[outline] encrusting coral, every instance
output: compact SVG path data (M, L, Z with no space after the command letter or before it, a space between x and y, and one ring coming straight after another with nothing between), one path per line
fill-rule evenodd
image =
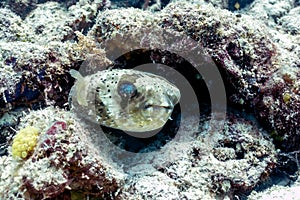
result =
M26 159L27 158L32 154L37 143L39 135L39 130L36 128L32 126L28 126L23 129L20 130L16 135L13 141L12 148L12 156L16 158Z

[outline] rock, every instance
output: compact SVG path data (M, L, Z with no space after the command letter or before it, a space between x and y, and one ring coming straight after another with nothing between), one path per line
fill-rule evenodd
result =
M84 194L100 198L109 198L113 199L118 198L118 191L123 183L124 177L121 170L117 167L111 165L111 161L108 160L101 153L97 152L90 140L88 130L81 126L69 112L48 107L48 109L32 112L22 119L20 126L25 127L32 123L37 129L41 130L37 145L32 156L25 161L12 158L11 154L0 158L1 165L0 170L2 175L0 178L0 195L1 199L17 199L15 198L30 199L56 198L65 199L74 196ZM81 194L77 194L80 190Z
M270 28L275 28L279 21L281 17L285 16L294 6L294 1L292 0L282 0L284 1L272 0L263 1L255 0L251 5L247 11L247 15L251 15L255 18L258 19L262 22L266 23Z
M47 47L26 42L0 42L1 50L1 56L0 60L1 70L1 74L0 78L1 86L0 93L3 98L0 100L1 114L17 106L24 106L31 107L41 106L47 102L44 101L50 101L54 100L60 104L61 106L67 102L68 90L72 87L66 84L71 80L66 75L68 68L72 65L66 56L62 56L68 53L67 46L66 44L52 42L52 45Z
M230 10L231 11L237 11L249 6L254 0L222 0L205 0L205 2L208 2L212 4L217 7Z
M112 9L113 8L124 7L129 8L131 7L138 8L146 10L154 11L158 11L165 7L171 0L155 0L151 1L147 0L133 0L129 1L115 0L111 0Z
M24 22L30 29L34 31L35 35L34 42L41 44L47 44L52 41L60 41L73 40L75 37L75 31L80 31L85 32L91 27L92 23L98 12L104 9L106 5L105 1L101 2L89 0L80 2L79 2L71 6L66 9L61 3L51 2L52 1L42 4L38 4L36 8L26 16Z
M232 116L225 122L223 134L213 130L212 131L208 121L203 122L200 132L196 133L191 132L190 128L187 123L180 126L185 127L179 140L174 139L167 144L157 153L142 154L134 156L135 159L129 158L132 166L128 169L128 173L131 178L127 181L121 197L126 199L149 198L163 199L170 195L175 199L208 199L229 198L252 189L260 182L262 176L266 176L274 169L276 161L276 152L272 143L264 139L264 134L259 129L255 128L254 122L240 120ZM224 147L229 148L227 159L223 160L224 151ZM153 192L159 190L161 192Z
M215 7L202 1L179 1L170 3L158 13L158 9L145 11L129 8L106 10L110 6L108 1L66 1L66 6L59 2L50 2L36 3L28 0L18 3L7 0L0 3L2 6L13 5L15 14L6 8L1 8L0 17L0 113L2 117L0 144L0 191L1 199L84 199L86 194L89 198L122 199L133 199L148 198L165 199L169 197L176 199L223 199L242 198L268 180L274 171L284 169L281 153L275 148L280 147L283 152L296 154L299 150L300 96L299 90L300 70L300 43L297 26L297 1L255 1L241 10L233 12ZM106 130L80 119L76 114L61 108L68 108L68 95L74 80L68 75L69 70L88 66L89 56L95 56L92 64L96 66L131 67L142 62L168 64L174 69L185 74L185 78L193 85L203 107L210 101L210 94L206 90L217 86L213 78L208 80L205 76L198 76L187 66L196 66L202 69L216 65L222 76L227 92L229 107L242 111L253 112L264 129L252 119L240 114L229 114L225 120L211 120L201 111L201 122L199 127L199 115L194 116L192 111L199 105L190 104L181 106L190 112L179 114L188 116L181 121L172 123L181 127L178 135L154 142L143 148L144 143L124 142L128 138L118 137L116 143L112 143L114 130ZM38 127L41 131L39 142L31 156L27 160L19 161L12 158L10 146L14 133L28 125ZM187 64L187 59L191 54L196 55L200 61ZM250 198L259 198L266 194L252 192ZM116 60L116 55L125 51L130 53ZM293 162L292 177L298 165L296 158ZM25 5L24 2L30 2L23 11L15 6ZM296 184L290 188L285 188L284 191L295 192ZM177 127L168 127L166 134L172 133ZM163 72L165 76L172 77L174 72ZM200 45L202 52L194 52ZM139 1L139 7L146 1ZM219 113L213 112L212 118ZM277 185L272 188L281 190ZM43 18L46 12L49 18ZM26 108L31 108L29 114ZM224 104L217 105L223 108Z
M23 19L25 19L28 14L32 11L34 10L42 4L45 3L51 4L55 2L59 3L60 6L66 9L70 8L72 6L77 4L77 7L80 8L80 6L85 6L87 5L92 7L96 5L100 8L101 7L106 7L106 8L110 6L110 1L108 0L99 1L95 0L86 0L82 1L74 0L53 0L55 1L49 0L42 0L38 1L34 0L21 0L17 1L11 0L4 0L0 3L0 7L3 7L8 8Z
M300 16L300 8L298 7L291 9L288 14L282 17L279 21L279 23L283 28L286 32L291 34L294 35L300 34L300 24L298 20L297 21L299 14Z
M0 115L18 106L25 106L34 108L38 107L42 107L53 103L62 107L67 103L68 94L74 80L69 76L68 71L72 68L78 68L81 63L86 57L85 52L81 52L77 45L68 41L74 39L76 30L86 30L91 26L91 22L99 10L104 9L106 2L92 2L88 1L79 3L69 7L67 12L59 3L51 2L36 5L36 9L26 16L24 21L7 9L3 9L0 15L3 33L0 37L0 96L4 98L0 98Z
M217 65L225 81L229 103L240 109L247 109L255 112L258 118L270 131L271 135L276 137L279 147L286 151L298 150L299 128L300 116L299 111L299 84L297 79L299 72L299 62L297 58L299 54L297 38L292 38L273 31L268 32L264 25L250 17L242 15L236 15L227 11L217 9L212 6L204 4L191 4L184 2L180 3L172 3L159 13L153 14L134 9L123 9L121 13L115 10L109 10L99 14L96 23L89 33L91 37L96 37L99 42L116 39L123 34L132 38L139 45L146 34L141 27L146 27L156 33L147 38L147 43L155 49L157 41L167 49L179 52L174 49L181 49L180 44L185 42L177 42L178 46L164 43L165 39L160 38L162 28L171 35L179 32L187 35L198 42ZM170 60L180 60L176 58L169 59L164 55L156 55L151 61L158 62L162 57L167 65ZM130 49L136 47L133 41L132 47L117 44L118 48ZM110 50L106 49L108 54Z
M31 37L32 31L24 23L21 18L12 12L11 10L3 8L0 8L0 40L4 42L4 41L8 42L15 41L19 41L23 42L32 41L32 35Z
M236 195L235 191L249 191L261 181L261 177L266 177L275 167L277 154L273 145L268 139L263 131L257 128L255 122L237 119L233 114L225 121L223 133L209 125L211 120L203 119L199 133L196 126L190 126L195 119L191 116L181 124L182 128L174 140L169 141L161 147L159 151L146 151L138 153L132 153L124 151L122 146L116 146L108 141L107 137L99 126L77 117L76 113L49 107L38 111L32 111L23 118L16 129L32 126L40 130L37 144L32 155L26 160L14 159L9 148L9 154L0 158L0 170L2 175L0 179L0 194L3 199L20 197L24 199L59 198L69 198L73 195L85 194L94 197L110 199L165 198L170 195L177 199L187 198L197 200L200 196L206 199L224 198ZM214 125L219 126L224 122L220 121ZM222 151L225 147L230 151ZM223 157L224 153L227 155L225 160Z
M300 186L282 187L284 186L274 186L269 189L263 192L258 192L260 193L254 192L253 191L249 197L249 200L253 200L257 199L266 200L270 199L275 200L279 200L286 199L287 197L290 199L298 199L300 194Z

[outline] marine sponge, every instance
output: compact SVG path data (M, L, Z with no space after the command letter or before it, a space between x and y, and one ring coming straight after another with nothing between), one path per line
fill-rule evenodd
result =
M16 135L14 138L12 146L12 156L16 158L18 157L22 159L24 159L28 158L32 154L37 143L37 141L39 134L39 130L36 128L32 126L29 126L25 128L20 130Z

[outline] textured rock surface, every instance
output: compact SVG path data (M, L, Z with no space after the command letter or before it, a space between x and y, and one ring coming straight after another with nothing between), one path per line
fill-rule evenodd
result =
M188 35L200 43L217 64L223 74L230 92L229 97L230 102L241 107L253 107L261 121L269 127L275 134L283 138L283 145L286 150L291 150L299 148L294 141L288 146L284 145L290 140L296 141L299 137L299 96L298 82L299 66L299 38L280 34L273 31L267 32L263 25L246 16L235 15L225 10L219 10L203 3L196 6L186 3L177 3L168 5L162 12L155 14L139 10L130 9L116 10L111 10L100 13L96 22L89 34L91 36L96 36L98 41L104 41L120 33L136 32L142 26L155 29L163 28L174 32L179 31ZM11 34L10 40L16 40L17 35L21 35L31 42L19 43L2 43L2 83L7 82L6 86L0 90L8 103L18 105L35 100L42 102L44 97L38 94L43 89L52 90L53 99L58 106L66 103L66 98L69 88L62 88L65 93L59 92L61 87L70 81L65 72L72 67L76 68L82 58L78 58L68 43L49 43L49 40L58 42L74 37L74 31L80 29L81 26L86 28L90 26L87 19L93 19L98 8L92 5L86 9L88 13L83 8L79 8L77 4L69 8L73 15L62 10L57 3L48 3L38 6L23 22L12 15L12 23L19 23L33 28L27 30L36 30L32 33L26 30L20 34L18 29L14 30L10 25L6 31ZM45 25L39 24L40 14L46 9L53 16ZM26 94L17 92L18 88L23 88ZM4 98L1 107L8 108ZM20 55L19 52L26 52L27 58ZM55 81L47 81L47 76L51 76ZM35 93L31 88L40 88ZM284 98L277 95L281 93L285 94ZM30 43L36 41L39 45ZM25 78L25 71L29 71ZM281 72L274 73L277 69ZM38 79L43 79L40 84ZM12 50L11 46L16 46Z
M13 41L26 41L31 40L30 34L32 33L29 28L25 25L20 17L12 12L11 10L3 8L1 8L0 11L1 11L0 18L0 37L1 41L8 41L6 42Z
M47 101L55 100L59 104L62 106L67 100L68 91L70 87L66 84L70 81L65 72L75 63L71 63L68 57L68 45L66 44L53 42L50 46L44 46L26 42L12 42L8 43L4 42L0 42L1 50L1 74L0 78L1 84L1 89L0 89L2 98L0 99L1 114L6 111L17 106L25 105L25 106L29 107L35 104L43 104Z
M128 1L116 0L112 0L111 2L112 8L125 7L131 7L138 8L146 10L154 11L158 11L165 7L170 1L171 0L155 0L151 1L147 0L134 0Z
M208 199L241 197L267 180L277 165L278 155L274 143L283 150L297 155L299 148L300 132L299 128L300 118L300 65L299 8L297 2L288 0L280 1L256 1L242 9L231 12L220 8L227 8L223 1L211 1L217 8L202 1L178 1L170 4L166 1L154 1L167 5L162 11L153 13L150 4L146 11L131 8L110 10L103 10L110 7L110 1L62 1L39 3L30 0L16 1L1 1L0 19L0 154L5 156L0 157L0 197L4 199L39 199L43 198L56 199L82 199L86 198L127 199L166 199L170 197L177 199ZM265 130L252 120L244 119L244 115L229 115L224 124L216 121L216 126L224 128L221 132L204 120L199 128L197 123L193 123L193 116L189 116L192 120L181 122L184 134L173 140L165 142L158 152L149 152L151 147L141 154L127 155L105 140L105 136L98 133L98 129L78 119L72 112L46 106L53 105L67 108L69 91L74 81L67 72L72 68L78 69L83 61L91 55L96 55L96 66L114 65L123 67L124 63L113 63L109 60L116 47L127 50L142 45L153 47L162 46L169 51L180 52L187 57L191 51L182 52L184 44L191 50L195 48L195 43L191 43L187 40L180 40L170 46L162 36L170 36L175 34L189 36L198 45L202 46L205 56L211 57L218 67L224 79L227 91L229 105L241 110L253 111ZM10 147L14 131L29 125L37 126L41 131L39 142L33 155L27 161L19 161L12 158ZM180 68L183 62L181 57L157 50L152 52L145 60L165 64L174 64ZM135 44L118 41L110 48L101 49L107 42L126 36L136 37ZM276 197L276 190L297 191L298 185L289 189L275 186L269 190ZM250 197L257 200L267 194L253 192ZM137 7L141 7L146 1L139 1ZM28 108L41 110L28 112ZM24 5L24 11L20 9Z
M291 9L288 14L282 17L279 21L279 23L287 33L289 33L293 35L299 35L300 33L300 23L298 19L297 21L297 16L299 16L300 14L300 8L298 7Z
M253 188L259 181L260 177L272 170L275 159L272 155L276 154L270 142L264 139L259 130L253 127L252 122L248 121L238 120L233 117L226 121L225 128L223 133L218 133L214 131L210 134L210 126L204 121L203 126L199 133L189 133L191 128L186 124L185 134L187 134L177 141L173 141L167 144L159 157L144 156L143 163L135 166L129 172L133 178L127 184L124 194L126 198L133 199L141 198L143 199L152 198L159 199L168 198L170 194L175 199L205 199L232 198L236 195L236 191L242 192ZM150 161L153 162L152 166L147 165ZM155 186L146 182L155 183Z
M0 92L1 96L0 103L0 115L9 110L18 106L23 106L36 108L51 104L62 106L67 102L68 94L73 82L68 72L70 68L78 68L81 63L86 57L86 51L84 46L79 41L78 45L65 40L69 40L75 37L75 31L83 25L88 28L88 14L97 12L93 10L89 12L82 13L82 8L78 9L74 8L73 17L61 9L57 3L50 2L40 6L34 11L23 21L11 13L11 17L5 20L10 20L7 25L2 27L4 32L3 37L4 39L0 41ZM97 50L96 52L103 63L107 62L103 51ZM50 13L53 18L48 18L44 17L44 10ZM8 10L0 14L4 18ZM89 51L95 53L92 48L96 48L91 45ZM28 28L22 29L23 26Z
M0 158L1 165L0 166L1 175L0 188L0 195L1 199L15 199L19 198L26 199L67 199L79 192L78 198L84 198L84 194L93 197L114 199L118 196L117 192L121 186L124 178L121 170L111 164L112 163L105 154L107 153L104 149L101 154L94 148L89 137L89 133L70 113L50 107L40 111L32 112L22 119L19 127L26 127L32 125L41 131L36 148L32 156L25 161L12 158L11 156L4 156Z
M265 138L266 133L255 127L255 123L247 120L240 120L232 116L225 123L224 132L220 134L217 130L212 130L207 121L203 121L201 132L196 132L197 126L191 126L190 121L183 122L183 133L174 141L170 141L158 151L136 154L132 154L128 156L106 140L100 129L81 120L70 112L49 107L40 111L33 111L23 117L17 129L33 125L41 131L34 153L25 161L11 158L11 154L0 158L1 164L0 190L1 198L6 199L19 197L28 199L55 198L63 198L67 199L78 192L92 198L99 197L110 199L167 198L171 196L175 199L197 199L201 197L207 199L214 199L218 197L231 197L235 195L235 191L247 191L258 184L261 176L267 175L276 165L276 152L273 144Z
M93 7L96 5L96 7L102 8L111 6L110 5L110 1L108 0L86 0L82 1L76 0L29 0L4 0L0 2L0 6L3 7L9 8L16 14L20 16L24 19L29 13L41 5L41 4L49 2L51 5L53 1L54 2L60 3L59 5L64 8L67 9L73 6L74 5L86 7L84 6ZM88 12L89 12L89 9L84 10Z
M249 8L248 14L249 14L256 18L261 20L263 22L267 22L269 26L273 27L277 24L279 19L283 16L287 14L294 6L294 0L289 0L277 1L271 0L261 1L257 0L253 2Z
M198 4L176 3L174 4L169 4L162 12L155 15L138 10L130 9L124 10L120 13L116 10L109 10L102 13L98 16L96 24L89 33L92 36L96 36L97 40L101 42L115 37L119 34L131 35L136 35L137 38L141 38L139 27L147 27L153 30L162 28L170 30L182 32L199 42L204 48L208 55L210 55L221 71L226 82L229 102L234 105L242 108L248 108L255 111L263 124L273 132L279 145L286 151L299 150L299 145L296 141L300 138L299 127L300 118L299 107L300 102L299 97L299 38L289 37L287 35L273 32L269 33L263 24L247 16L236 15L224 10L219 10L211 6L204 4ZM148 43L157 41L159 36L154 37L152 41L150 37ZM280 44L284 42L284 38L286 44L282 47Z
M300 195L300 186L298 185L299 186L285 187L275 186L271 188L266 191L259 193L254 192L249 196L249 200L261 199L262 200L267 200L271 199L274 200L291 199L298 199Z

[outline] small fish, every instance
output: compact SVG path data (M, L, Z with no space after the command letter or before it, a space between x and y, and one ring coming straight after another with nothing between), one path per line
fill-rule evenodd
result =
M240 6L239 2L236 2L234 6L236 9L237 10L241 9L240 8Z
M164 78L150 73L128 69L112 69L99 71L97 73L83 77L77 70L70 70L70 74L77 80L71 91L69 96L70 100L71 109L89 120L105 126L126 131L139 132L151 131L162 127L170 117L174 107L180 101L180 92L178 88Z

